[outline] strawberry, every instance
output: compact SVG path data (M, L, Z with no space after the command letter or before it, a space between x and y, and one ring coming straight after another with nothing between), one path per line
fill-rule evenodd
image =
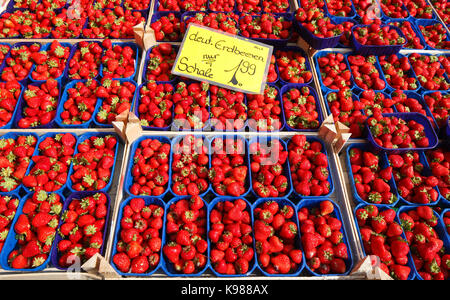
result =
M275 39L288 39L291 35L292 22L286 19L282 16L277 16L270 13L264 13L259 16L253 16L248 14L244 14L239 20L240 34L245 37L250 38Z
M177 17L174 13L170 12L166 15L162 15L158 20L157 18L151 23L151 27L155 33L155 37L157 41L163 41L168 42L175 41L179 41L181 40L185 30L185 23L180 21L180 17Z
M425 102L433 116L439 128L441 128L445 125L448 118L449 112L450 111L449 107L449 95L444 93L444 94L443 95L440 91L424 94L423 98Z
M447 90L450 83L446 80L444 76L445 70L439 62L438 57L433 55L426 55L415 53L411 53L408 57L410 63L420 84L424 89L431 90Z
M102 71L104 76L111 78L129 78L133 76L135 72L136 66L136 55L135 50L131 47L127 45L121 46L121 44L115 44L110 44L110 47L105 48L101 60L103 68ZM109 44L108 42L103 42L102 45Z
M204 128L210 115L207 109L208 103L207 95L209 88L209 84L205 82L196 82L188 84L184 82L179 82L176 86L176 90L173 97L174 105L174 111L175 115L174 120L174 124L177 128L185 130L200 129Z
M231 34L236 35L239 31L237 28L237 24L239 19L238 15L232 12L227 13L219 12L218 13L212 12L210 13L198 12L191 16L187 16L184 20L185 27L187 28L190 23L192 23L208 27Z
M173 103L172 99L173 95L173 86L169 84L157 84L149 81L146 85L141 86L139 91L140 97L138 104L138 111L142 126L149 127L155 127L160 128L169 126L172 121L172 111Z
M86 38L104 38L108 37L114 39L125 38L129 38L133 37L133 26L134 26L146 20L140 11L124 10L122 7L118 6L113 9L108 9L102 10L100 9L94 10L89 14L88 27L82 30L82 35Z
M247 118L246 108L244 102L244 94L240 92L236 92L215 86L210 86L210 105L212 114L211 123L213 126L219 130L238 130L242 129Z
M260 3L259 1L253 0L236 0L236 6L237 10L241 13L253 13L251 14L259 13L262 11L262 7L259 5Z
M172 81L175 77L170 72L175 60L177 54L178 48L174 47L168 43L162 43L152 48L149 54L149 58L145 68L145 74L147 81Z
M355 13L352 8L352 3L350 0L346 0L342 2L336 1L337 0L327 1L326 6L329 14L330 14L334 16L343 17L350 17L350 16L355 14Z
M60 78L63 74L66 64L70 54L71 46L67 44L61 44L55 40L51 43L46 45L46 50L41 50L39 54L44 55L43 60L40 56L37 60L34 55L32 58L35 64L35 68L31 73L31 77L35 80L40 81L44 81L50 79L56 79Z
M365 45L375 45L379 46L384 45L403 45L407 40L394 29L395 28L388 25L370 24L372 25L367 25L359 26L353 30L355 38L360 44Z
M309 7L299 7L295 13L295 17L297 21L301 23L303 27L315 36L319 38L329 38L343 34L344 28L342 24L335 24L330 18L325 16L325 12L322 8L315 6L311 6Z

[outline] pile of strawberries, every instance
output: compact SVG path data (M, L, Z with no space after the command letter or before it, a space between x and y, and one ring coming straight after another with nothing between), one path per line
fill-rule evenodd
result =
M326 16L325 11L321 8L314 6L308 7L299 7L295 13L295 19L299 22L311 33L315 36L319 38L329 38L341 35L344 30L343 24L335 24L330 18Z
M0 20L0 38L18 38L21 36L24 38L32 38L36 39L49 37L52 29L51 20L56 16L55 12L51 10L40 9L35 12L32 12L28 10L16 10L13 12L6 12L1 15Z
M162 142L156 139L147 138L142 140L135 152L133 158L134 163L131 172L133 179L130 189L131 194L136 195L140 195L157 196L162 194L168 189L169 173L170 144Z
M106 225L106 218L108 214L108 208L109 204L106 194L102 193L93 193L90 195L86 196L81 199L74 196L66 209L63 213L61 219L61 225L57 231L61 237L57 245L57 254L59 267L67 268L78 260L81 265L94 255L100 253L104 240L104 229Z
M176 127L186 130L196 130L204 128L210 116L208 109L209 103L209 84L205 82L195 82L188 84L184 82L179 82L176 86L173 97L174 107L174 120Z
M282 197L289 193L291 188L288 179L284 174L288 166L287 164L288 152L285 148L280 140L276 139L268 140L268 139L260 141L254 141L249 147L251 163L250 165L253 191L258 197L265 198L269 197L273 198L278 197Z
M155 39L158 41L177 41L181 40L184 34L185 28L185 24L173 13L168 13L167 16L163 16L159 19L152 23L151 22L151 27L154 31L155 35Z
M420 113L428 118L431 124L435 125L434 124L433 118L427 114L425 107L421 104L421 100L414 98L415 94L406 94L401 90L395 90L391 95L393 100L396 104L395 105L396 110L401 113L406 112L415 112Z
M241 196L247 191L246 184L248 173L248 168L246 158L246 145L243 139L224 138L218 137L211 142L211 166L208 176L215 192L219 195L227 195L237 197Z
M87 19L87 14L84 10L80 12L80 18L78 19L71 18L71 13L69 9L63 8L55 17L51 19L52 27L52 32L51 30L52 37L58 39L62 39L79 38L82 32L83 27Z
M296 193L302 196L324 196L329 194L331 185L329 178L330 172L328 166L328 160L321 143L317 141L308 142L305 135L294 135L291 139L288 145L289 161L293 187Z
M262 8L259 0L236 0L236 8L240 13L253 14L258 14L262 12Z
M17 137L11 137L7 138L3 137L0 140L0 192L10 192L16 189L22 182L27 170L37 142L37 138L33 135L17 135Z
M362 45L381 46L401 45L406 42L405 38L398 33L394 28L389 26L385 26L374 23L370 25L365 27L359 27L353 31L355 39Z
M130 38L134 38L133 27L141 22L145 22L145 18L140 11L124 10L121 6L117 6L113 9L99 10L93 10L91 15L89 15L88 26L82 30L82 35L86 38L110 38L115 39Z
M450 84L444 76L445 72L444 68L441 65L437 56L433 55L424 55L416 53L411 53L408 58L414 70L416 76L419 82L424 89L431 90L449 90Z
M343 233L342 222L336 217L337 213L332 202L328 200L324 200L313 204L311 207L302 206L298 212L298 217L301 235L301 239L305 256L306 262L311 271L323 274L344 274L347 270L346 262L349 258L347 245L343 241L344 236Z
M353 93L349 87L345 87L336 92L332 92L327 94L326 99L328 105L331 113L335 122L339 121L350 128L350 132L354 138L362 137L364 131L366 116L362 112L364 105L359 101L353 100Z
M138 111L140 120L142 126L159 128L168 127L172 122L173 95L174 87L169 84L157 84L154 82L149 81L141 86L139 92L140 98L138 101Z
M210 88L210 98L211 120L211 124L216 130L227 131L239 130L243 128L247 119L247 112L244 93L231 90L212 85Z
M287 13L289 9L290 5L288 0L263 0L262 2L263 10L264 12L271 13Z
M21 213L18 217L14 226L14 233L16 234L17 246L8 255L8 263L11 268L16 269L30 269L39 267L46 262L49 257L57 231L60 219L60 215L63 207L63 200L57 193L48 194L42 190L27 197Z
M164 258L169 270L173 269L172 273L192 274L199 273L206 265L208 259L207 256L208 245L207 238L207 210L204 201L198 196L193 196L190 198L184 198L172 203L169 207L167 213L165 231L166 229L166 241L163 247Z
M390 208L379 208L374 205L366 205L357 209L355 213L359 228L359 232L362 239L364 248L366 255L375 255L380 259L379 268L395 279L400 280L407 280L413 270L408 266L410 249L409 244L403 237L403 220L401 225L395 221L396 211Z
M274 39L287 39L290 37L291 33L292 22L288 20L283 16L277 16L270 13L265 13L256 16L248 14L244 14L239 21L240 34L247 38Z
M382 147L391 149L406 148L424 148L429 146L429 140L425 132L425 127L421 124L413 120L406 121L400 118L392 116L388 117L381 114L375 114L367 120L370 131L376 144Z
M163 1L159 1L158 11L205 11L207 7L207 0L200 0L196 1L192 0L165 0Z
M385 113L393 113L394 104L397 103L387 95L382 92L376 91L370 89L368 90L364 90L359 96L359 101L363 106L363 110L366 115L370 116L374 114Z
M209 0L208 3L208 9L214 12L230 12L234 10L236 1L234 0Z
M297 83L301 84L310 82L312 78L312 73L307 67L306 62L307 58L299 51L290 50L286 51L281 50L277 50L275 53L276 61L280 75L281 79L286 82L293 83Z
M414 209L401 212L399 217L409 245L416 270L422 279L427 280L444 280L448 279L449 266L450 262L450 256L444 246L443 241L444 237L440 237L437 233L435 228L438 224L439 218L429 206L421 206Z
M57 108L60 95L59 84L55 79L47 79L44 83L35 85L29 84L23 94L22 113L17 123L18 127L23 128L37 127L46 125L52 122L56 115L56 108Z
M421 49L425 48L421 41L419 36L417 35L415 30L411 22L405 20L403 21L397 21L389 23L391 25L398 27L402 32L406 38L406 44L402 47L406 48Z
M284 204L283 202L271 201L265 201L253 210L254 220L254 235L258 262L260 267L269 274L286 274L298 272L299 267L303 260L303 253L300 247L297 221L295 217L295 209L290 203Z
M172 75L170 71L175 61L177 54L177 49L168 43L162 43L152 47L148 57L148 61L146 67L146 81L169 81L174 79L174 75Z
M395 89L406 90L416 90L418 87L416 80L411 72L411 65L409 62L408 57L404 56L400 56L397 54L393 54L389 56L379 56L379 62L381 66L385 78L387 82L391 87Z
M394 19L403 19L408 17L409 15L408 11L407 11L403 5L403 0L381 0L380 2L380 6L384 14L388 17Z
M450 200L450 175L449 171L450 165L450 152L442 147L437 148L426 152L427 158L428 163L431 169L432 175L436 177L438 181L437 186L442 197L443 197L447 200Z
M183 20L185 24L184 28L187 28L190 23L196 24L208 27L231 34L236 35L239 31L237 25L239 18L237 14L231 12L229 13L225 13L221 12L217 13L213 12L209 13L199 12L192 16L188 16Z
M138 1L132 0L124 0L123 3L124 8L127 10L145 10L149 8L150 3L147 2L149 1L139 0Z
M120 231L117 237L118 240L115 246L116 254L113 256L112 261L117 269L121 272L126 273L143 273L150 272L158 266L161 258L163 218L164 216L164 207L151 201L149 202L141 198L132 198L123 208L120 223Z
M99 75L100 71L100 66L103 50L99 42L92 42L82 41L77 44L76 49L72 57L69 62L68 67L68 74L69 78L74 79L84 79L95 78Z
M355 185L355 189L358 195L363 201L375 204L385 204L389 205L395 203L397 199L396 195L394 195L393 190L390 185L393 170L392 165L382 169L381 157L369 151L365 151L357 146L353 146L349 151L349 158L351 166L351 171Z
M5 241L11 228L11 224L14 218L19 204L19 200L16 196L12 195L10 196L0 195L0 252L2 251Z
M37 147L39 151L38 154L32 157L33 164L30 170L23 179L23 185L30 190L35 190L37 191L42 189L47 192L53 192L58 190L65 186L67 179L68 171L75 149L75 145L77 141L76 137L70 133L62 133L46 137L40 141Z
M36 56L39 51L41 47L39 43L34 43L30 44L24 44L20 46L14 45L10 52L9 57L5 60L6 65L3 69L1 76L2 81L8 82L16 80L19 81L23 80L27 78L33 66L33 56Z
M195 196L204 193L209 187L208 178L214 178L214 174L209 173L208 167L209 163L208 149L203 138L192 135L186 135L175 144L172 150L172 182L171 191L177 195L188 195Z
M13 81L0 82L0 127L2 127L9 123L12 119L19 99L19 97L22 91L22 87L17 81L13 80Z
M96 122L101 124L108 125L117 118L115 117L125 111L130 111L134 97L136 89L137 88L134 82L130 81L121 81L107 77L103 77L100 84L95 91L96 98L101 98L101 103L98 109L98 111L95 117Z
M444 26L439 22L435 23L427 26L419 25L418 26L425 41L430 47L438 49L450 49L450 40L448 39L447 32Z
M74 86L66 89L65 92L67 95L67 99L62 105L63 109L59 117L61 118L61 123L67 125L80 125L91 121L93 114L95 110L98 99L95 92L99 84L96 80L88 80L85 82L80 81L76 82Z
M315 129L319 127L319 119L318 109L316 104L316 100L314 94L309 87L305 86L299 88L292 88L286 92L282 95L284 111L286 122L287 125L294 129Z
M102 46L104 47L105 51L101 59L102 65L102 74L104 77L115 78L128 78L132 77L135 73L136 69L135 65L136 59L136 54L132 47L125 45L123 47L119 44L112 44L111 40L107 39L102 41Z
M253 247L253 237L250 211L250 207L244 199L237 199L231 200L218 201L210 213L210 229L208 233L209 240L211 244L210 249L210 261L214 270L218 273L230 275L239 274L245 274L252 269L254 262L254 257L255 251Z
M355 13L352 8L352 1L350 0L339 1L335 0L328 0L326 4L327 10L330 15L338 17L349 17L353 15Z
M407 8L411 16L418 19L432 19L433 17L433 10L431 6L429 5L427 1L423 0L403 0L403 3Z
M115 150L117 146L117 137L110 135L94 135L84 139L83 141L79 143L72 161L73 165L73 169L70 175L71 184L70 188L76 191L90 191L103 189L112 179L113 174L111 173L115 160Z
M346 47L351 47L352 45L352 35L351 31L353 27L356 23L356 21L352 20L345 21L341 23L343 27L343 33L341 37L340 38L339 43Z
M406 201L418 204L426 204L435 203L439 197L439 193L435 188L439 182L437 176L426 176L428 170L425 170L425 167L421 161L425 159L422 152L409 152L401 154L392 154L388 156L389 163L393 170L393 177L394 177L399 195Z
M381 77L381 75L378 69L378 65L376 57L372 55L365 57L361 55L349 55L347 58L351 69L354 81L357 86L363 90L373 89L376 90L382 90L386 87L386 83Z
M274 86L268 85L266 84L263 95L253 94L247 94L247 105L249 121L249 127L257 131L275 131L280 129L283 125L281 120L281 116L282 112L279 97L279 93L278 89Z
M339 90L351 86L351 80L352 74L347 65L343 54L336 52L328 52L325 56L319 57L317 59L320 71L321 80L323 85L328 88L334 90Z
M70 46L64 46L60 44L57 40L54 40L48 47L45 51L41 51L33 54L31 57L35 65L34 69L31 73L31 78L35 80L43 81L51 78L56 79L62 76L66 66L67 60L68 60L71 48Z
M437 123L439 128L445 127L450 111L450 94L440 92L436 91L428 94L422 95L425 102Z

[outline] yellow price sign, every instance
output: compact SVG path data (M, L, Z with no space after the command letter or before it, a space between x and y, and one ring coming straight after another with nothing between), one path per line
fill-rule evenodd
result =
M273 49L272 46L261 43L238 36L225 33L217 30L191 23L188 27L171 72L177 75L201 81L206 81L215 85L234 90L252 94L262 94L264 90Z

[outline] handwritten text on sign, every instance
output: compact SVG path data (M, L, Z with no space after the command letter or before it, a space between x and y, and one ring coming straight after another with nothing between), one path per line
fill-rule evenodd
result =
M239 91L256 94L262 94L264 89L265 84L273 48L272 46L267 45L236 36L227 34L216 30L191 23L188 28L171 73L201 81L207 81L212 84Z

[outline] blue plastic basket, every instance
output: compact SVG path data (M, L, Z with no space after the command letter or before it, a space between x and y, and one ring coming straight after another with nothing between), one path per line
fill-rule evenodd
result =
M258 258L256 263L257 267L264 276L275 277L293 277L298 276L302 272L306 265L305 261L305 257L300 237L300 229L298 219L297 211L295 205L291 201L286 198L258 198L254 203L252 208L252 212L259 207L264 203L269 201L273 201L278 203L281 209L284 205L288 205L294 209L294 216L289 220L293 222L297 225L298 231L297 235L295 239L295 243L296 249L302 250L302 260L296 271L292 273L284 274L270 274L266 272L259 262ZM256 249L256 240L254 240L254 249ZM257 258L259 256L256 254Z
M328 48L335 48L339 41L342 35L342 33L336 36L327 38L321 38L316 36L302 25L301 22L295 21L299 35L313 48L317 50ZM333 24L337 24L334 20L330 18L330 22Z
M338 220L343 224L340 231L342 234L342 241L347 247L348 258L344 260L346 265L346 272L339 274L331 273L323 275L318 273L311 270L307 263L305 267L308 272L315 276L343 276L349 274L352 269L353 265L353 261L350 247L348 242L348 238L345 230L339 206L336 202L326 198L321 198L323 199L317 198L319 199L305 199L300 201L296 208L296 212L297 212L304 207L308 208L308 210L319 207L320 202L327 200L331 202L334 207L334 212L330 215Z
M38 139L39 141L39 137L36 133L30 132L9 132L1 136L0 137L0 141L3 139L9 139L11 138L17 141L17 138L20 136L32 136L36 139L36 143L35 148L36 150ZM22 187L22 181L18 182L18 186L14 189L5 193L10 194L18 193L22 191L21 187ZM31 162L31 158L30 156L30 160L29 165ZM28 164L27 169L29 166Z
M280 47L286 45L289 41L291 39L294 25L293 17L292 14L288 13L278 13L274 14L270 14L272 15L278 20L279 18L283 18L287 21L291 22L293 24L292 25L289 29L289 34L288 38L284 39L257 38L253 38L249 37L248 39L254 40L262 43ZM261 13L256 15L251 15L253 19L261 17ZM239 36L244 37L240 29L240 26L238 26L239 30ZM241 18L244 17L244 14L241 14ZM268 13L263 13L266 14Z
M19 204L17 208L18 209L20 205L23 198L20 197L18 192L16 193L5 193L1 192L0 195L0 197L9 197L13 198L9 201L11 201L14 199L15 199L19 200ZM14 222L18 215L16 212L15 214L9 225L9 228L8 233L4 241L6 241L7 238L12 231L14 231L14 228L11 226ZM1 257L2 250L1 248L0 251L0 255ZM16 211L17 213L17 210Z
M355 183L351 166L350 157L350 153L351 149L356 148L360 149L363 151L367 151L372 152L373 148L370 144L364 143L354 143L356 144L349 145L346 150L346 155L345 159L348 173L348 177L350 184L352 192L353 197L357 203L361 203L367 205L372 205L381 206L392 207L396 206L400 199L398 193L393 176L388 182L391 192L396 198L397 200L389 205L385 204L377 204L368 202L362 199L359 195L355 187ZM389 165L387 157L385 153L379 153L379 165L381 169L386 169Z
M360 228L356 217L356 211L361 208L363 208L367 205L362 203L355 207L353 213L355 217L354 216L355 223L357 227L357 231L359 238L361 242L361 248L365 257L367 254L364 247L362 243L362 237L360 232ZM410 268L410 272L408 277L407 280L414 280L416 275L415 271L414 262L412 258L411 251L407 254L408 260L407 266ZM377 207L380 212L389 209L392 207L379 205ZM400 224L399 220L398 219L399 212L397 212L394 221ZM406 237L404 232L403 231L401 237L406 241Z
M435 24L442 24L436 19L431 19L433 20L425 19L417 19L416 21L415 19L415 24L418 30L419 35L422 39L424 42L424 46L425 44L428 48L428 50L443 50L441 49L432 47L427 43L425 41L424 35L420 29L419 25L420 26L427 26ZM450 36L447 30L446 35L446 39L444 40L448 41L450 40Z
M266 131L259 128L257 128L257 121L249 117L247 120L247 125L250 131L253 132L276 132L283 131L284 128L286 123L285 120L284 113L282 109L281 91L279 87L273 83L269 83L265 84L276 89L278 93L277 94L276 98L280 103L281 110L279 122L280 122L280 128L277 130L270 130ZM248 103L248 98L247 101Z
M49 137L53 138L58 134L62 134L64 133L49 132L39 137L39 139L37 143L32 157L40 155L39 146L42 141ZM34 161L30 160L25 176L28 176L35 165ZM31 189L22 184L22 185L24 189L27 193L32 193L35 191ZM57 190L54 192L63 192L66 186L67 182L63 185ZM69 133L74 136L77 141L77 135L74 133ZM67 171L67 175L68 177L69 166L68 167Z
M209 223L208 204L202 199L204 204L203 208L206 212L206 226L205 239L208 244L208 249L205 254L207 261L204 267L196 273L188 274L178 273L174 268L171 262L166 258L165 254L161 255L161 261L162 259L161 266L162 270L170 277L196 277L200 276L210 267L210 263L209 259L210 255L210 245L209 240L207 236L209 231ZM171 205L183 199L190 199L190 197L175 197L166 204L166 214L169 209ZM165 229L162 236L162 244L165 245L167 244L167 235ZM165 216L165 222L167 220Z
M440 196L440 200L437 201L441 204L442 204L447 207L448 206L450 206L450 200L447 199L443 193L441 193L439 186L434 187L438 190ZM425 154L425 158L424 163L425 169L429 172L426 174L428 174L432 175L431 168L431 162L430 158L426 155L426 151ZM445 151L447 150L449 145L445 141L439 143L435 150L440 149L441 149Z
M56 245L52 248L51 255L51 261L53 266L60 270L67 270L68 268L62 267L59 263L60 253L58 250L58 244L63 238L60 233L55 236L54 245ZM68 210L70 203L74 200L80 200L86 197L93 196L99 192L93 191L86 192L82 191L84 192L79 192L73 193L68 197L64 203L64 206L62 211L63 215ZM109 222L110 213L111 209L110 210L111 199L107 193L102 193L106 196L107 200L106 207L107 205L107 214L105 218L105 225L102 231L102 235L103 241L102 245L99 250L102 256L107 241L106 237L106 233ZM61 226L66 222L62 221L57 229L60 230Z
M57 127L66 128L89 128L95 116L95 109L90 119L84 123L80 124L64 124L62 121L61 114L64 110L64 105L65 103L68 99L68 91L70 88L74 88L78 82L86 82L87 80L85 79L83 80L75 80L71 81L65 85L64 92L62 93L62 97L58 106L55 118L55 123L59 126ZM98 100L98 97L97 100L96 106L97 108L99 98Z
M353 23L353 26L359 23L357 22L356 18L356 15L355 16L353 17L335 17L331 16L331 19L337 24L341 24L345 22L349 22ZM341 37L337 45L338 48L352 48L352 41L353 40L349 39L349 45L344 45L341 41L341 39L345 32L344 32ZM351 30L350 33L351 35ZM355 11L355 15L356 13Z
M432 228L436 231L437 236L444 242L445 253L450 255L450 244L446 236L445 228L442 225L442 223L438 222L438 224ZM418 208L415 204L414 206L401 206L397 212L396 219L396 220L400 225L400 214L404 212L406 213L410 211L411 210ZM419 280L423 280L415 266L414 262L413 265L413 269L415 273L415 278ZM434 216L438 218L439 218L439 216L434 210L433 212Z
M15 269L10 266L8 262L8 257L11 252L17 248L18 241L15 234L11 232L14 231L14 228L19 216L23 214L23 208L26 201L33 195L32 193L25 196L20 200L20 204L16 211L16 215L13 222L11 224L11 230L6 239L0 256L0 264L3 269L8 271L25 272L36 272L41 271L46 268L51 259L51 254L55 245L56 234L52 244L52 246L47 258L43 264L37 267L28 269ZM62 204L65 200L65 197L60 193L47 193L50 194L56 194L60 196Z
M152 16L151 19L150 24L152 24L159 20L164 16L168 16L171 12L172 13L176 16L175 17L179 19L181 24L181 13L179 12L160 11L159 11L155 11ZM161 42L181 42L183 37L183 34L180 34L180 37L177 39L172 41L166 40L158 41ZM156 0L155 2L157 2Z
M384 17L383 19L386 20L395 19L399 20L403 20L410 19L411 17L409 12L406 6L402 3L401 6L403 11L406 11L408 16L404 18L393 18L387 15L384 11L381 5L380 4L381 11ZM381 0L379 0L380 3Z
M397 27L390 25L384 25L388 26L392 29L396 30L399 36L405 40L402 44L390 45L363 45L358 41L356 39L354 35L354 31L359 28L365 27L369 27L371 25L357 25L352 28L352 39L354 48L356 52L362 55L376 55L376 56L396 54L401 50L406 43L406 38L402 31Z
M252 188L250 176L250 162L248 142L243 136L237 135L219 135L211 137L207 142L208 144L208 149L210 149L209 167L211 170L212 164L211 165L212 160L213 150L212 143L218 138L222 138L224 142L224 148L226 152L226 146L227 140L235 141L240 140L244 143L244 164L247 168L247 176L244 185L247 191L238 197L243 197L247 196L250 192ZM225 197L232 198L231 196L227 195L221 195L216 192L212 184L210 189L213 194L217 197L221 197L221 198Z
M318 73L317 76L318 77L321 90L326 92L331 91L337 91L339 90L332 89L324 85L323 83L320 66L319 65L318 59L322 57L326 57L329 53L339 54L338 53L345 55L343 53L336 51L329 51L323 50L325 51L320 51L313 56L315 67ZM347 60L344 55L344 59L343 61L347 66L347 68L351 75L351 71L351 70ZM349 88L353 88L355 86L352 74L350 80L350 84Z
M419 50L424 50L427 46L427 45L423 39L423 37L419 33L419 29L417 28L413 18L409 17L411 18L405 19L388 19L386 22L387 25L391 25L395 26L394 23L399 21L402 26L404 22L408 22L411 26L412 29L416 36L417 37L418 37L423 48ZM407 47L405 43L404 49L412 49L414 48Z
M46 81L44 80L35 80L32 75L36 68L36 64L33 64L33 66L29 74L28 78L31 82L36 83L42 83ZM69 61L69 59L67 59L67 61L65 63L65 68L61 75L57 78L53 78L56 80L61 84L62 81L64 76L65 70L67 69ZM40 52L48 50L51 44L52 43L46 43L48 44L43 44L41 47ZM71 50L73 46L72 44L63 42L59 44L65 48L69 47L70 49Z
M131 42L126 42L122 43L112 43L112 47L114 48L116 46L120 46L123 48L127 46L131 48L134 52L135 53L134 60L134 72L132 76L128 77L124 77L118 78L112 77L110 78L117 79L130 79L130 80L134 79L137 71L138 65L137 63L139 58L139 48L135 43ZM104 75L103 72L104 66L102 63L100 66L100 77L102 77L103 79ZM104 50L103 55L105 55L106 50Z
M18 125L19 121L24 118L23 111L26 105L24 97L25 95L25 91L28 90L28 86L35 86L40 87L46 82L44 81L40 81L38 82L34 82L30 83L25 87L24 88L20 98L19 99L16 106L16 110L14 120L14 128L20 128ZM62 91L62 85L60 81L57 81L57 83L59 94L57 98L57 105L55 111L55 117L48 123L44 125L40 125L32 127L31 126L27 129L51 128L55 127L56 110L60 102Z
M251 225L253 229L253 224L254 220L252 206L249 201L244 198L234 197L217 197L209 203L208 208L208 216L210 216L211 212L216 206L220 202L225 202L230 201L232 202L238 199L242 199L246 202L247 206L245 210L248 212L251 218ZM240 277L247 276L253 273L253 272L256 267L256 250L253 241L252 245L254 253L254 258L249 263L249 267L248 271L244 274L234 274L230 275L226 274L222 274L216 271L210 261L210 268L213 273L218 277ZM208 244L212 246L209 236L208 237ZM254 234L252 230L252 238L254 242ZM211 224L208 225L211 227Z
M406 148L402 148L392 149L383 147L379 145L375 142L371 132L369 126L366 121L369 142L374 146L376 150L381 151L385 151L390 154L399 153L410 151L416 151L432 149L436 146L438 142L438 138L430 122L427 117L419 113L393 113L389 114L383 114L383 117L396 117L403 120L407 122L413 120L420 124L424 126L424 131L425 135L429 140L429 147Z
M426 156L425 155L423 151L416 151L414 152L418 152L420 161L420 163L422 163L424 167L422 171L421 172L422 175L427 176L432 176L432 173L427 162ZM412 202L410 202L405 199L398 193L398 198L406 205L422 206L427 205L434 205L438 203L440 199L439 196L435 202L431 202L426 204L420 204ZM434 189L439 193L437 186L433 187L433 189ZM397 184L394 180L395 187L397 190ZM387 160L389 164L390 164L388 160ZM388 158L388 156L385 157Z
M169 183L170 190L172 195L179 198L181 197L185 197L188 195L179 195L174 192L172 188L173 183L172 180L172 168L174 147L182 141L185 136L181 135L172 139L171 144L171 152L169 161L170 163ZM202 193L198 195L201 197L207 196L206 195L212 188L208 178L207 183L208 181L208 188ZM206 147L209 147L209 145L208 141L204 135L199 136L203 139L203 142ZM208 148L208 152L207 154L211 153L211 150L212 149ZM195 137L199 137L197 134Z
M353 2L350 2L351 6L351 10L348 16L343 17L345 16L334 15L329 12L327 1L324 1L324 7L323 7L327 15L331 17L332 18L354 18L356 17L356 13L355 6L354 7Z
M411 92L414 91L418 91L420 88L420 84L417 79L413 71L412 70L412 66L410 66L411 68L406 72L403 73L409 78L414 78L416 81L417 87L416 89L408 90L402 90ZM383 78L386 83L386 89L391 90L395 90L389 83L387 79L386 81L386 75L384 70L380 62L380 58L378 56L377 58L377 62L380 67L380 69L384 78ZM395 55L399 58L399 60L405 56L399 53ZM385 58L388 59L388 56Z
M69 56L69 57L67 61L67 65L64 72L63 77L66 80L70 82L76 79L71 78L69 73L70 67L70 63L74 56L76 51L80 49L79 42L72 46ZM89 77L92 79L96 79L99 78L101 73L100 74L101 66L102 66L101 61L99 61L99 65L97 66L98 70L99 71L97 76L93 77ZM90 40L89 44L94 43L98 44L103 49L101 42L91 41ZM80 80L84 80L82 79L77 79Z
M172 145L170 139L166 137L162 136L143 136L138 139L132 143L128 164L127 171L125 176L124 185L126 193L132 197L142 197L147 195L135 195L130 192L130 189L133 183L132 169L135 164L134 161L134 156L138 148L143 140L148 139L156 139L162 143L166 143L171 145L171 153L172 151ZM157 197L162 199L170 190L171 186L171 182L172 170L171 166L172 162L172 154L171 154L168 162L169 166L169 170L168 172L169 176L169 180L166 186L165 191L163 194L156 196L151 197Z
M284 104L283 95L288 92L292 89L297 89L299 90L304 87L308 87L311 95L313 96L315 100L316 110L318 114L318 118L317 119L319 124L318 124L317 128L309 128L299 129L293 128L285 121L286 123L285 127L289 131L307 132L311 132L318 131L323 121L323 115L319 100L317 93L314 88L311 87L307 85L303 84L287 83L289 84L284 84L282 88L281 89L281 106L283 113L285 119L286 121L286 112L284 108Z
M113 128L113 125L108 123L102 123L98 122L96 117L100 110L105 99L101 98L99 98L97 102L96 108L91 119L94 127L105 128ZM130 110L131 112L135 104L137 94L138 86L136 82L132 80L128 79L113 79L113 81L118 81L121 83L126 82L130 82L135 86L135 90L130 104L131 104Z
M276 48L274 52L275 55L278 51L290 51L298 53L305 58L305 63L306 71L310 71L311 73L311 67L309 63L308 57L304 51L304 50L299 47L295 46L285 46L287 47ZM283 86L289 83L291 83L282 79L280 75L279 80L279 82L282 88L283 88ZM312 76L311 79L303 84L311 84L313 80Z
M292 191L293 190L292 177L290 173L289 159L287 158L284 164L282 165L283 169L282 173L287 179L288 186L283 196L266 198L261 199L273 199L288 198ZM288 151L286 142L278 138L270 136L257 136L250 139L248 144L250 149L252 144L258 142L264 146L265 144L269 149L269 143L274 140L278 140L283 147L284 151ZM251 190L253 195L257 198L261 198L252 188ZM252 172L250 170L250 179L251 185L253 188ZM252 154L249 149L250 165L252 161Z
M162 262L162 246L159 254L160 260L157 266L152 270L146 273L125 273L120 271L116 266L113 261L114 256L118 253L117 250L117 245L120 239L120 235L121 229L120 220L122 219L124 207L129 204L130 200L134 198L140 198L144 199L146 205L154 204L164 209L163 226L160 231L160 237L162 237L165 231L166 209L167 208L164 202L160 199L156 197L140 196L142 197L130 197L122 202L118 211L118 215L117 220L119 220L116 225L114 232L114 240L112 248L111 259L111 265L116 271L118 273L123 276L136 276L140 277L149 276L156 272L161 266Z
M411 66L411 71L414 75L417 79L418 77L415 72L413 65L411 62L410 55L412 54L409 54L408 57L409 62ZM446 73L444 71L443 78L449 85L450 83L450 79ZM430 91L427 89L423 86L422 85L418 79L417 82L417 83L421 90ZM426 53L420 53L421 56L433 56L437 57L438 55ZM448 90L431 90L434 91L448 92ZM441 65L441 69L443 69L442 65L440 64Z
M147 50L146 52L144 68L143 69L142 82L146 82L147 80L147 72L150 55L155 47L159 46L157 45L156 45ZM174 76L172 80L166 81L155 81L158 83L168 83L175 84L175 82L179 79L178 76ZM172 44L173 49L178 53L179 46L173 45Z
M329 174L327 179L330 185L329 189L329 193L319 196L306 196L299 194L293 187L293 194L297 197L303 200L304 199L311 199L315 200L317 199L330 197L334 192L334 186L332 177L332 173L330 167L330 163L327 168ZM325 144L320 138L313 136L307 136L307 142L310 143L315 142L319 142L322 146L322 150L321 152L325 154L328 160L328 156ZM289 146L290 140L288 140L286 144ZM292 177L291 175L291 179L292 181Z
M118 136L114 133L89 132L78 137L78 139L77 143L75 147L75 151L74 156L78 153L78 147L80 143L87 139L94 136L99 137L112 136L116 138L117 142L115 146L115 148L114 163L111 169L111 178L109 178L109 181L104 188L97 190L97 192L102 192L107 193L111 186L115 172L114 172L117 162L117 156L118 152L119 144L120 141ZM69 170L68 176L66 184L67 188L73 193L78 192L72 188L72 182L71 177L74 173L73 168L73 164L71 164Z
M387 88L382 91L376 90L374 90L376 95L381 94L385 96L385 98L387 98L391 99L391 95L387 93L389 90L389 88ZM367 108L366 107L362 110L363 114L369 117L373 115L374 114L369 112L366 110L374 108L372 107L374 106ZM358 91L358 100L359 102L361 98L361 94L365 91L356 87L355 91ZM397 112L396 108L395 110L395 105L394 105L390 107L392 108L393 112Z
M12 128L17 114L17 112L20 106L24 91L25 91L25 87L19 82L21 89L21 91L17 100L14 111L12 113L11 118L4 126L0 127L0 129L8 129Z
M140 104L141 100L141 88L146 86L148 84L144 82L137 88L136 103L136 105L134 107L134 112L137 117L140 118L139 109ZM144 126L141 124L143 129L146 130L166 131L169 131L172 125L172 123L174 115L173 107L173 105L171 109L172 111L172 119L169 124L168 126L162 127L148 126ZM175 92L175 88L173 84L169 84L173 86Z

